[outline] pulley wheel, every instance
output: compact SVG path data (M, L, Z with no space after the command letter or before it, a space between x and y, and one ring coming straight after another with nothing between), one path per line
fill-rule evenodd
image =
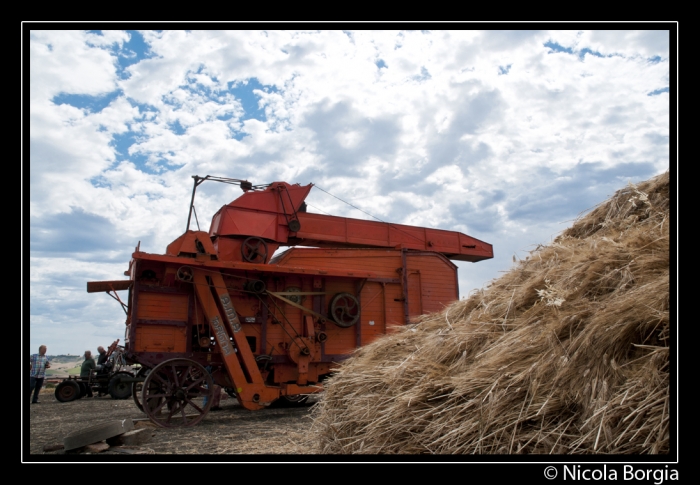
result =
M182 281L188 282L192 281L193 277L192 269L188 266L183 266L178 269L177 274L177 278Z
M264 282L260 280L250 280L245 283L244 288L246 290L257 294L261 294L265 291L266 287Z
M300 295L286 295L286 298L291 301L297 304L301 304L304 298ZM287 287L284 292L301 292L301 288L297 287Z
M298 220L294 219L289 221L288 225L290 232L296 232L300 230L301 226L300 222Z
M341 327L346 328L352 326L359 320L360 314L360 305L358 300L351 293L339 293L332 298L330 306L330 315L335 324Z
M268 255L268 248L266 243L262 238L256 237L248 237L243 242L241 249L243 259L248 262L260 264L265 263Z

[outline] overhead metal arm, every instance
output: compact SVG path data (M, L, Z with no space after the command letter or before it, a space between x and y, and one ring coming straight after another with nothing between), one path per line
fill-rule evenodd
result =
M186 231L190 229L191 218L194 208L194 200L197 187L202 183L207 180L231 184L240 186L244 192L251 190L262 189L268 187L270 184L253 185L252 183L246 180L221 177L208 175L204 177L201 177L197 175L193 175L194 183L192 193L190 206L187 223Z

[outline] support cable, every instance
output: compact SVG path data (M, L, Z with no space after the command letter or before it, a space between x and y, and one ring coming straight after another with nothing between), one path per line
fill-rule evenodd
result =
M315 187L331 196L355 209L356 209L373 218L392 227L396 230L416 239L423 244L426 242L420 238L397 227L395 224L387 222L352 204L338 197L323 189L316 184L314 184L314 188Z

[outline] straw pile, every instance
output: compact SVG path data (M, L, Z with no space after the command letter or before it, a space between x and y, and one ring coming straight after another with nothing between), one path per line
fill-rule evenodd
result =
M576 221L548 246L541 246L491 285L440 313L430 314L358 351L329 382L314 414L314 427L323 453L420 454L656 454L669 453L669 176L667 172L637 186L629 185Z

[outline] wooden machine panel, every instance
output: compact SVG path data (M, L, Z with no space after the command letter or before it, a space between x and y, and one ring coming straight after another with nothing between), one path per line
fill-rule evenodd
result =
M457 267L442 255L435 253L421 252L413 253L409 252L406 259L408 291L409 317L441 311L451 303L459 299L457 273Z
M359 297L361 305L361 315L359 332L353 327L345 329L329 324L325 329L329 337L325 350L326 354L344 354L350 352L359 345L366 345L393 328L406 324L407 311L409 318L427 313L436 312L458 299L457 267L446 258L438 253L423 251L404 251L393 249L356 249L292 248L276 258L275 263L282 266L311 267L322 269L344 269L351 268L374 272L379 278L364 281L359 295L352 283L341 283L331 278L327 279L325 290L330 298L340 292L347 292ZM406 274L402 274L405 260Z
M138 291L138 304L136 308L136 316L138 324L135 328L134 350L144 352L185 352L187 348L187 326L189 310L189 296L185 294L180 294L168 292L146 291Z
M142 320L152 320L181 321L186 322L188 319L188 309L189 299L188 295L182 294L162 293L154 292L140 291L139 296L136 318Z
M187 326L163 325L139 325L136 329L136 336L133 350L147 352L185 352L187 343L186 339L187 331Z
M281 255L279 259L275 262L281 266L310 267L316 269L325 269L346 270L350 268L360 271L368 271L376 274L382 278L400 278L397 269L402 267L401 252L396 250L378 249L356 249L292 248Z

